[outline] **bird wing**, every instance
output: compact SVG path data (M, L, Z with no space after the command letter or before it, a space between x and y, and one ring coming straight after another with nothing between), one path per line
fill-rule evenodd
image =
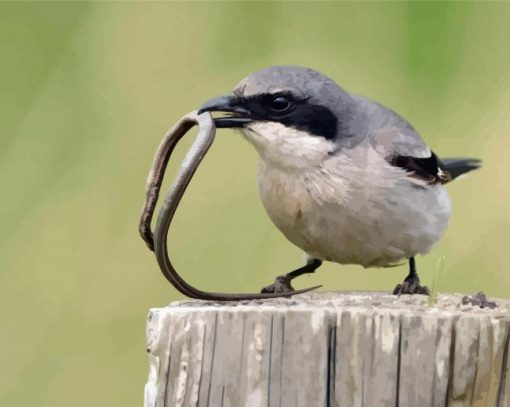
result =
M369 141L377 152L378 152L392 165L408 172L410 176L421 179L429 183L446 183L452 179L445 166L437 156L427 145L409 122L404 119L395 112L367 98L356 97L363 108L370 124L367 130Z
M413 128L393 128L391 129L381 129L380 131L372 133L370 140L375 149L381 153L391 165L401 168L408 172L410 176L421 179L431 184L439 183L443 184L449 182L463 174L481 167L481 160L473 158L446 158L441 160L433 151L429 149Z
M446 183L452 179L445 166L433 151L426 145L418 134L412 128L395 128L395 127L380 130L371 134L370 141L374 147L391 165L401 168L409 173L410 176L421 179L431 184L440 183Z
M410 173L410 176L421 179L431 184L442 183L446 183L452 180L452 177L445 166L440 160L435 153L431 151L430 157L426 158L419 158L403 155L395 155L389 161L391 165L401 168Z

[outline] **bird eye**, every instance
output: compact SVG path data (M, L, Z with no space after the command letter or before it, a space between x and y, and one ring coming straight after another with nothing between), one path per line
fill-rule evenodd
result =
M290 98L286 96L280 95L275 95L270 102L270 108L274 111L278 112L282 112L288 109L292 106L292 102Z

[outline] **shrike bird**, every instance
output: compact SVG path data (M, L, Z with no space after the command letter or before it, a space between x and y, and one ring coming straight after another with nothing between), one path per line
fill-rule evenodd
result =
M303 250L307 256L307 265L278 277L272 285L264 288L262 292L292 292L291 280L302 274L314 272L324 261L373 267L389 267L409 259L409 275L394 290L395 294L429 294L429 289L419 283L414 256L428 253L446 229L451 212L450 199L442 185L481 165L479 160L461 158L440 160L425 143L410 123L393 111L370 99L349 93L331 79L314 70L292 66L274 66L253 73L236 86L232 95L213 99L204 104L199 112L226 112L213 120L218 128L239 128L260 155L258 181L262 202L270 218L288 240Z

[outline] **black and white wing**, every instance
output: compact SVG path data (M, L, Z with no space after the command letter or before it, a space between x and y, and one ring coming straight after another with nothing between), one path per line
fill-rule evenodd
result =
M454 158L441 160L426 144L410 123L391 110L366 98L359 97L360 102L365 105L365 110L370 119L369 138L370 142L377 151L386 158L391 165L404 169L413 177L421 179L430 184L440 183L444 184L456 178L460 175L480 167L481 163L479 159L465 158Z

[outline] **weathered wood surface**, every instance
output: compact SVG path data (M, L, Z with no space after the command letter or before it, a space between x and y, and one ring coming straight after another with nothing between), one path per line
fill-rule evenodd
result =
M234 303L215 303L199 301L176 302L165 308L151 309L147 331L150 366L145 392L145 407L210 406L262 406L303 407L324 406L369 407L392 406L416 407L437 406L481 406L510 407L510 373L509 350L510 326L510 302L498 300L499 307L493 310L461 305L460 295L441 296L435 306L429 306L425 296L403 296L399 298L385 293L321 293L303 294L294 298Z

